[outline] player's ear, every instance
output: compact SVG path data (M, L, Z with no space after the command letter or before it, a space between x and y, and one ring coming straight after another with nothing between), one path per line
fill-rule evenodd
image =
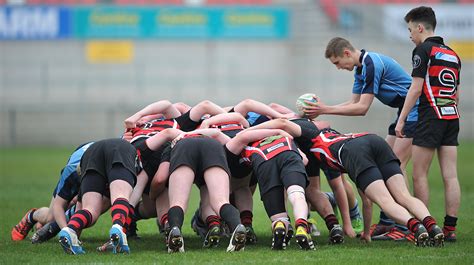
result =
M344 49L344 50L343 54L348 57L351 57L351 51L348 49Z

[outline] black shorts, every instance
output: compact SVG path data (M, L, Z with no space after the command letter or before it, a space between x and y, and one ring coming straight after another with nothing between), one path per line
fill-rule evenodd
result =
M98 141L91 145L85 152L80 162L81 176L87 173L87 171L92 170L99 172L102 175L107 176L114 164L120 164L136 176L137 169L136 160L137 154L136 149L127 141L117 138Z
M404 133L406 138L412 138L414 137L417 125L418 122L412 121L406 121L403 129L403 133ZM395 130L396 124L398 120L398 118L394 123L390 124L389 128L388 129L388 135L394 136L396 135Z
M365 193L366 188L373 182L377 180L382 180L385 182L391 177L397 174L403 174L400 168L400 164L395 160L391 160L393 161L388 162L384 165L377 167L371 167L360 173L355 182L358 189Z
M115 180L123 180L128 182L133 187L136 181L136 171L137 167L136 162L137 153L135 148L128 142L124 140L115 138L116 139L107 139L96 142L86 150L81 160L81 187L82 195L90 191L94 191L103 194L107 188L108 184Z
M186 138L182 139L172 148L170 162L170 175L179 167L184 165L189 167L193 170L195 175L194 182L198 187L205 185L204 176L204 171L212 167L221 167L230 177L230 171L228 167L225 152L223 146L217 141L208 137L194 137L190 138Z
M276 186L283 186L287 188L292 185L297 185L306 188L309 183L304 164L300 155L293 151L285 151L266 161L265 161L254 167L254 174L256 177L258 182L261 195L263 195Z
M373 134L358 137L346 142L342 148L341 155L341 161L343 166L346 170L350 178L357 184L357 179L360 174L369 168L374 167L378 168L392 161L396 161L399 165L400 162L386 141L382 138Z
M458 146L459 123L459 119L451 120L445 120L434 119L430 120L420 120L418 123L413 141L413 145L424 147L433 148L437 148L441 146Z
M229 151L225 145L224 144L224 149L226 153L227 163L231 173L231 177L241 179L246 177L251 173L252 169L251 167L243 162L241 162L241 157L240 155L236 155Z
M146 138L142 138L134 142L133 144L136 148L136 149L140 151L141 157L142 166L148 177L147 184L143 192L145 194L149 194L150 188L151 183L154 176L157 171L161 161L163 150L166 148L167 144L161 146L158 150L154 151L150 150L146 145Z
M190 111L192 110L189 110L189 111L176 118L175 119L179 126L179 129L186 132L191 131L195 129L199 126L200 121L195 121L191 120L190 115Z

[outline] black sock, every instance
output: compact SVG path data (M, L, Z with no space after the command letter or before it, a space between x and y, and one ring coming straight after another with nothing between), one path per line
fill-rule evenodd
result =
M337 218L334 214L330 214L324 218L326 225L329 231L333 229L332 228L336 225L339 224Z
M181 229L181 228L183 224L184 216L184 212L182 208L178 206L173 206L175 207L171 207L168 211L168 221L171 228L175 227L176 226Z
M228 224L231 231L234 231L236 227L240 224L241 224L240 219L240 214L238 210L233 206L232 205L227 203L228 204L225 204L220 208L219 213L220 217Z

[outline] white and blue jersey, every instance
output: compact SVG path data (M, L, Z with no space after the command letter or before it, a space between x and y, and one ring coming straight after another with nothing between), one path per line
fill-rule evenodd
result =
M55 189L53 193L54 198L57 195L66 200L66 201L70 201L78 194L81 181L76 169L79 164L84 153L94 142L89 142L78 147L71 155L65 167L61 171L61 176Z
M363 66L357 67L354 76L353 94L373 94L380 102L393 108L398 108L400 113L402 108L412 80L411 76L392 58L381 54L363 50L359 60ZM418 100L417 103L410 112L406 120L416 122L418 118Z

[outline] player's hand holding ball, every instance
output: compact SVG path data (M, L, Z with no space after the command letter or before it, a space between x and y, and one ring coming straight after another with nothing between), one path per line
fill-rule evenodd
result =
M298 114L302 117L313 119L317 117L319 115L320 105L321 103L319 99L315 94L311 93L307 93L302 95L298 98L296 102L296 106Z

